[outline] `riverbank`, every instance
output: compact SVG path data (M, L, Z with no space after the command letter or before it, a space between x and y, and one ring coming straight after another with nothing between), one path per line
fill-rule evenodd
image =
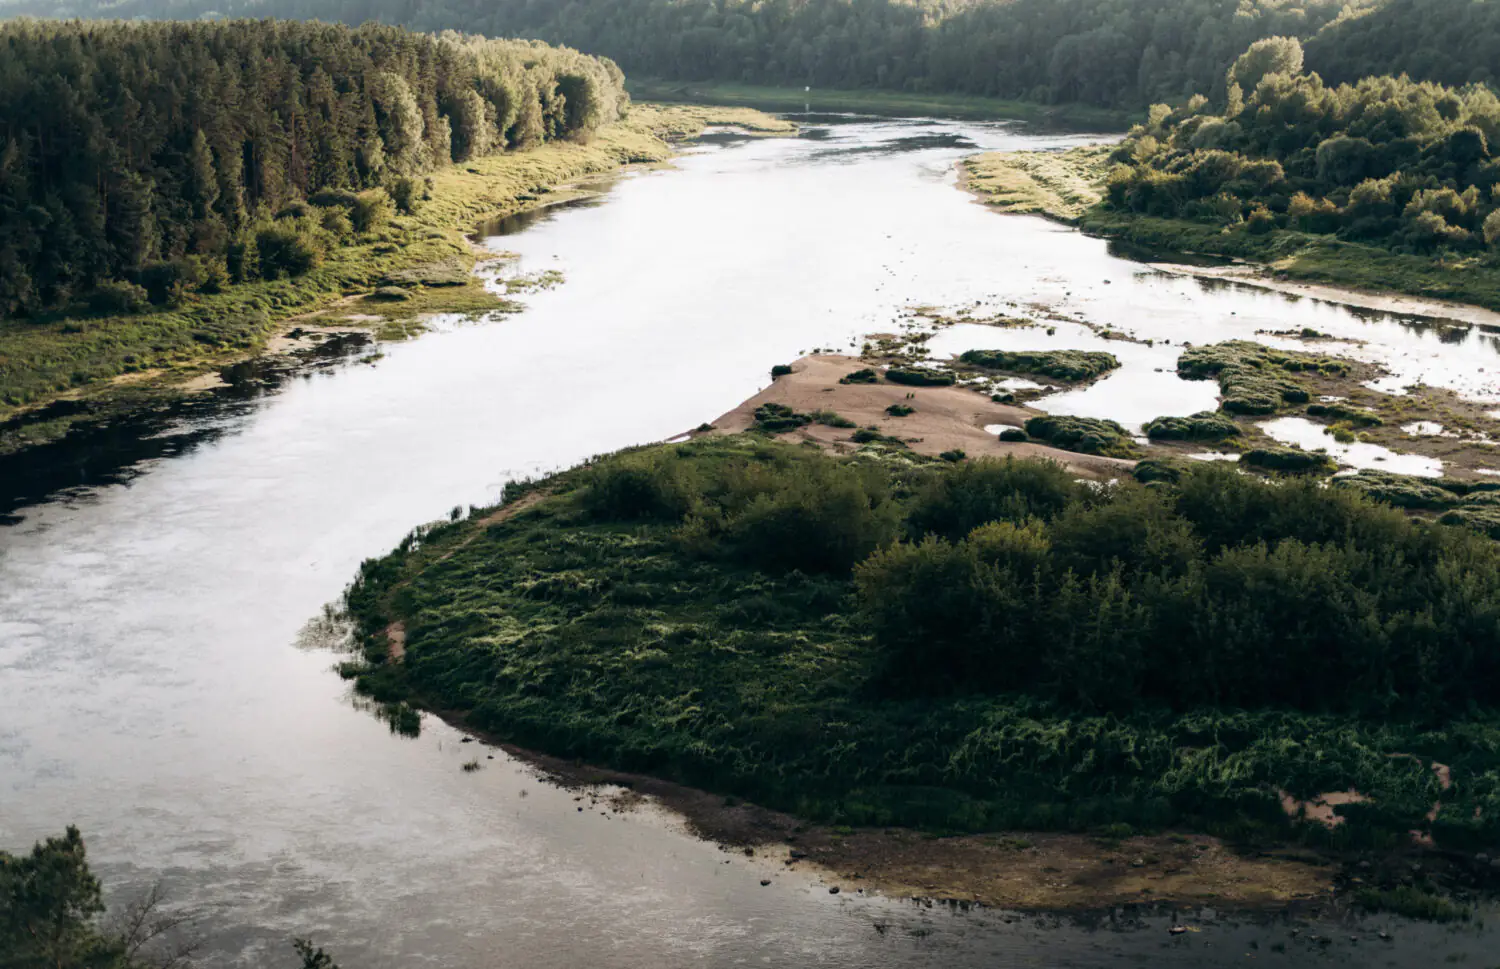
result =
M515 308L473 271L479 261L495 258L468 240L476 222L580 197L594 191L586 182L632 165L661 163L672 157L671 141L690 138L709 126L723 125L764 135L791 133L796 126L752 110L635 104L629 118L601 130L586 144L558 142L525 151L488 156L433 172L430 193L411 216L396 216L388 228L330 252L320 266L297 278L228 286L220 294L191 296L179 306L116 318L58 318L0 321L0 456L61 438L76 424L111 420L168 397L193 390L212 371L272 349L278 336L296 328L309 333L355 327L384 338L403 338L420 331L421 318L438 313L481 315ZM407 291L402 294L373 292L390 282Z
M989 520L971 501L1012 511L1052 488L1079 489L1070 471L1054 481L1045 465L983 470L924 458L878 434L851 464L829 463L818 448L705 431L692 443L642 449L572 470L511 492L511 506L419 530L385 559L367 561L347 596L364 654L342 671L381 704L430 709L498 742L547 753L563 776L625 785L681 809L710 838L770 851L770 862L816 864L830 884L1025 908L1084 908L1145 896L1255 907L1328 896L1332 887L1398 886L1415 850L1409 831L1436 838L1459 877L1490 876L1461 853L1486 848L1495 834L1481 807L1493 786L1493 717L1477 714L1434 729L1414 718L1302 712L1275 706L1101 709L1023 692L926 689L918 684L963 654L919 631L940 618L912 613L902 625L927 644L922 675L892 692L892 654L870 609L856 605L865 584L826 556L858 561L895 501L906 521ZM1401 531L1418 526L1311 485L1273 487L1204 467L1208 494L1232 487L1303 509L1294 517L1346 514ZM1094 606L1015 605L1013 617L1040 608L1051 637L1042 654L1083 648L1069 625ZM855 479L874 496L868 512L845 507L841 496ZM1149 674L1134 666L1107 674L1114 694ZM1342 862L1373 858L1379 874L1351 882ZM1151 500L1126 480L1109 501ZM977 491L942 498L946 475ZM1142 664L1180 670L1174 659L1141 654ZM1213 511L1203 529L1236 529ZM1069 677L1094 668L1081 654ZM604 765L619 775L576 768L579 763ZM792 514L796 501L827 509ZM1128 638L1135 618L1109 632ZM779 498L735 498L742 489ZM968 609L960 596L939 611ZM1429 763L1440 749L1448 772ZM1448 869L1423 855L1429 872Z
M1258 234L1242 226L1230 229L1202 223L1117 212L1099 207L1108 170L1108 151L1092 146L1057 152L989 152L966 158L960 164L960 184L987 205L1009 212L1040 215L1096 235L1158 253L1168 262L1176 252L1254 265L1258 273L1246 273L1242 265L1236 271L1237 281L1248 283L1326 285L1376 300L1393 293L1425 300L1454 302L1489 311L1500 311L1500 267L1479 255L1450 260L1394 252L1380 247L1343 241L1334 237L1280 229ZM1220 268L1203 267L1204 276L1222 275ZM1199 267L1185 266L1177 270L1199 273Z
M774 112L851 113L895 117L931 116L972 120L1018 120L1041 126L1072 130L1123 131L1137 120L1135 113L1077 104L1047 105L1030 102L951 94L932 94L879 90L813 90L716 82L687 82L632 78L627 78L627 88L635 98L652 102L739 106Z

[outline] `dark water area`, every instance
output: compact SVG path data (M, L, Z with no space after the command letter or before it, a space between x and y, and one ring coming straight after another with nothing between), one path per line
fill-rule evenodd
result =
M597 198L541 210L480 228L495 249L518 252L514 274L563 273L563 285L525 294L526 312L476 323L438 319L428 335L372 353L357 339L336 339L301 357L250 362L224 372L227 386L108 424L0 465L0 704L0 847L17 851L73 822L84 828L96 870L117 902L160 882L171 898L200 912L206 968L291 966L288 938L311 935L350 969L537 967L818 966L842 967L1417 966L1493 963L1500 939L1482 922L1437 927L1384 916L1236 916L1144 904L1081 916L1026 916L828 890L818 879L700 841L665 810L590 808L504 752L477 744L430 716L417 739L395 735L333 674L339 630L325 616L363 559L384 553L416 524L497 500L505 482L566 467L593 454L670 437L728 410L766 384L769 369L814 346L847 347L890 326L910 306L1049 307L1057 333L954 326L933 340L948 346L1093 345L1092 321L1182 343L1307 325L1365 340L1362 351L1479 394L1500 352L1470 336L1455 344L1386 316L1166 275L1055 224L988 213L954 188L951 165L972 148L1064 147L1084 139L1030 134L1016 126L836 118L794 139L728 139L694 146L671 169L624 177ZM1080 413L1193 412L1209 388L1159 371L1174 347L1115 342L1121 373L1047 405Z

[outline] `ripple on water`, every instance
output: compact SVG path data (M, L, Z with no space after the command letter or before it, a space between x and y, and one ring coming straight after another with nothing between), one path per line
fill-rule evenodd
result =
M1420 455L1399 453L1378 445L1360 442L1346 444L1336 441L1324 426L1301 417L1284 417L1261 424L1260 429L1279 443L1296 446L1309 451L1324 451L1344 466L1385 470L1393 473L1424 477L1441 477L1443 465L1441 460Z

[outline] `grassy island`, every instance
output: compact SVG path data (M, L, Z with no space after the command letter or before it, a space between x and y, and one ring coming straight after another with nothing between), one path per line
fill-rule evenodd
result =
M1381 845L1403 844L1410 829L1431 832L1442 845L1479 845L1500 836L1500 651L1500 546L1466 530L1414 521L1355 492L1291 479L1275 484L1208 465L1177 471L1151 486L1126 478L1102 490L1043 460L934 461L875 447L848 459L746 433L625 452L515 490L497 511L418 530L388 557L366 562L347 596L365 654L344 671L376 700L451 712L497 737L552 754L665 777L836 824L904 824L948 831L1187 826L1224 833ZM1301 822L1285 810L1330 791L1359 791L1336 827Z

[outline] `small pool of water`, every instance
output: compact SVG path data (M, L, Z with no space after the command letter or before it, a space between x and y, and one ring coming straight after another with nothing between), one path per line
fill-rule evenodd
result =
M1426 477L1442 477L1443 462L1439 459L1420 455L1398 453L1382 446L1363 442L1341 443L1335 440L1325 426L1300 417L1284 417L1260 424L1260 429L1280 443L1295 446L1308 451L1325 451L1341 465L1361 469L1377 469L1399 474Z

